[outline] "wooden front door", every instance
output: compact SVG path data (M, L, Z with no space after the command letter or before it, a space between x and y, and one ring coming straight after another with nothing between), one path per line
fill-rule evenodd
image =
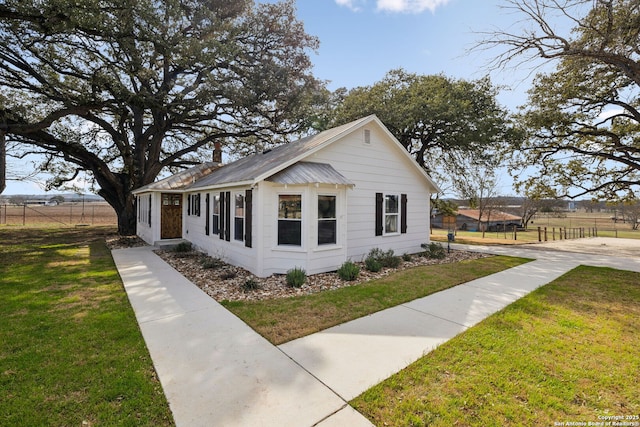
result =
M162 201L161 216L161 239L182 238L182 208L181 203L182 199L182 195L178 194L171 194L163 193L161 196Z

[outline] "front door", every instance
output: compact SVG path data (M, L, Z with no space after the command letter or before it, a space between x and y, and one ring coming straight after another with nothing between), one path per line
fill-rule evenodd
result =
M182 238L182 207L181 205L182 195L178 194L171 194L163 193L161 196L162 200L161 217L161 239L165 239Z

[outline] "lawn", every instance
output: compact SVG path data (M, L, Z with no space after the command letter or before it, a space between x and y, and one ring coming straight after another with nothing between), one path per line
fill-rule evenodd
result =
M571 238L573 232L578 237L578 228L584 229L585 236L589 237L593 235L596 228L598 237L610 237L640 239L640 230L632 230L631 224L619 222L615 224L611 219L612 213L565 212L560 214L541 213L535 216L529 225L528 230L520 231L514 236L513 231L489 232L484 233L456 230L456 242L470 244L508 244L537 243L540 236L544 242L544 229L547 228L547 241L560 240L560 229L567 229L567 237ZM447 241L447 229L432 229L431 240L443 242ZM541 237L538 233L538 227L541 227Z
M516 302L443 345L404 370L371 389L350 403L378 426L407 426L582 425L615 420L630 423L616 425L640 425L640 396L638 382L640 367L640 274L603 268L580 267Z
M0 316L3 320L0 339L0 426L82 426L107 425L130 426L171 426L173 422L170 411L110 253L104 242L104 235L114 229L97 227L46 229L18 228L0 228Z
M259 301L223 301L222 304L272 343L277 345L327 328L360 317L428 295L474 279L488 275L525 263L527 259L497 256L456 263L454 269L451 264L432 265L408 269L383 278L357 285L305 296Z

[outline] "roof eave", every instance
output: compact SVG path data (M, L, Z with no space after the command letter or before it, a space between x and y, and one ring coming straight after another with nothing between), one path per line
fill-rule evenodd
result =
M255 187L259 181L255 179L251 180L247 180L232 182L216 184L193 188L187 188L181 191L185 192L198 192L211 190L215 190L223 188L236 187Z

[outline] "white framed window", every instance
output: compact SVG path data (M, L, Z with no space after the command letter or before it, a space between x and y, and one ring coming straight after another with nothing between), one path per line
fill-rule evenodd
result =
M386 194L384 198L384 234L394 234L399 232L399 214L400 196L396 194Z
M151 195L146 196L138 196L137 200L138 206L138 222L146 225L151 227Z
M220 230L220 194L215 194L212 201L213 205L212 210L213 210L212 217L212 234L214 235L219 234Z
M337 244L337 227L336 204L337 197L334 195L318 195L318 226L317 230L318 234L318 245Z
M240 241L244 241L244 233L245 211L245 198L244 194L240 193L235 193L234 216L234 240Z
M201 208L201 197L200 192L196 194L192 194L188 195L188 199L187 214L190 216L200 216Z
M278 196L278 226L277 245L302 246L302 194L282 194Z

